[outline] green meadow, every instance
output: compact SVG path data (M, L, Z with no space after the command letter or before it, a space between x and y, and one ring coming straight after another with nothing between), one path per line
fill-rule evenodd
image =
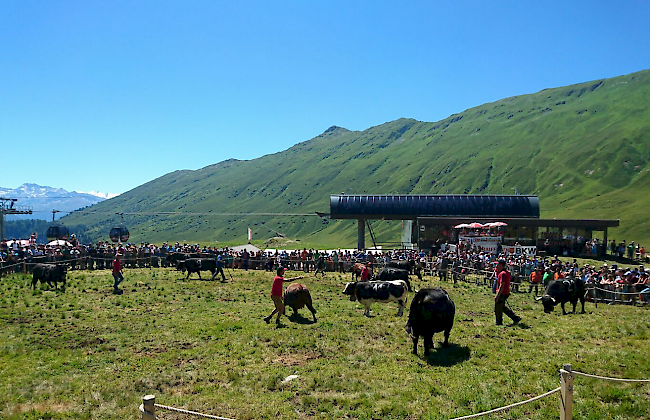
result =
M545 314L528 293L513 294L508 303L524 320L517 326L495 327L490 290L470 283L450 284L429 277L413 282L415 287L443 286L456 303L456 317L448 348L441 348L442 333L435 336L436 349L425 359L421 342L418 357L411 354L411 341L404 330L407 316L396 317L396 304L373 304L371 317L365 317L359 304L340 294L350 275L329 273L324 279L308 277L301 281L310 287L319 320L314 324L306 308L297 319L284 318L281 328L261 320L273 308L269 295L272 273L232 270L228 283L184 279L180 273L169 269L139 269L126 271L122 295L112 294L112 277L108 271L70 271L66 291L30 290L30 276L16 274L0 279L0 417L7 419L114 419L139 418L138 407L144 395L155 394L157 403L237 419L446 419L479 412L524 400L558 387L558 370L565 362L582 372L614 377L644 379L650 378L648 307L587 305L588 315ZM575 382L574 419L650 419L650 384L613 383L578 377ZM559 417L559 393L544 399L488 418L517 419L544 419ZM187 418L173 413L160 413L163 419ZM298 375L294 380L283 382L289 375Z

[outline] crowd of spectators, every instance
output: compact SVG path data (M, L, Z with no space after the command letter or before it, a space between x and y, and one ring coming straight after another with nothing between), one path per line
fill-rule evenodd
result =
M511 275L514 292L525 292L520 286L524 283L528 283L528 294L534 290L536 295L543 291L550 281L567 278L576 278L583 282L589 291L590 298L611 303L620 302L635 303L637 298L647 303L650 299L650 270L646 270L642 264L609 264L605 262L598 266L587 264L580 266L575 258L571 261L563 261L557 257L517 254L499 254L484 252L477 248L471 248L463 250L440 251L435 261L431 263L432 269L445 279L449 274L453 280L466 280L466 276L482 277L485 283L491 284L496 263L499 258L506 259Z
M168 255L175 253L181 253L196 257L213 258L220 254L225 268L276 270L280 265L296 271L313 272L317 270L335 272L348 272L354 263L361 262L373 266L382 266L392 259L402 260L407 259L416 260L426 255L413 251L403 250L389 251L321 250L304 248L296 250L260 250L255 247L220 248L195 244L167 243L160 245L146 243L136 244L119 244L101 241L95 244L80 244L72 237L70 242L52 246L16 240L0 243L0 270L10 268L19 271L23 270L23 264L30 264L46 262L66 262L71 270L80 269L110 269L112 260L118 252L122 254L122 265L126 268L136 268L168 266Z
M134 244L118 244L101 241L95 244L79 244L73 236L68 244L49 246L35 243L33 236L29 241L12 241L0 243L0 273L10 271L23 271L23 265L41 262L67 262L71 269L109 269L116 253L121 252L124 268L138 268L168 266L167 256L174 253L183 253L198 257L215 257L220 254L225 268L274 271L281 266L293 270L309 273L317 270L342 273L349 272L354 264L361 262L374 269L387 265L391 260L406 260L411 261L429 275L437 274L441 280L466 280L468 276L481 277L485 284L492 284L497 260L504 257L512 276L513 292L525 292L521 283L528 283L528 293L540 294L550 281L565 278L578 278L591 289L592 298L612 302L636 301L637 297L647 302L650 296L650 272L641 265L623 267L617 264L587 265L579 266L576 260L572 262L563 261L556 257L486 252L475 246L451 247L444 243L437 254L411 250L363 251L338 249L334 250L301 249L295 250L259 250L255 247L221 248L178 243L157 245L148 243ZM645 262L645 249L633 243L611 241L610 249L617 258L623 251L631 261L637 256Z

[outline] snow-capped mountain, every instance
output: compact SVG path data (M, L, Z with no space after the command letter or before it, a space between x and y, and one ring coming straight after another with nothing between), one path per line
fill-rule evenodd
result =
M6 216L7 220L28 219L40 219L51 220L52 214L52 209L61 211L55 215L57 219L67 214L68 212L92 205L115 196L115 194L100 193L92 191L87 193L74 191L70 192L60 188L54 188L47 186L42 186L31 183L26 183L15 189L0 187L0 197L7 198L15 198L19 200L15 204L21 207L30 206L33 211L33 215L10 215Z

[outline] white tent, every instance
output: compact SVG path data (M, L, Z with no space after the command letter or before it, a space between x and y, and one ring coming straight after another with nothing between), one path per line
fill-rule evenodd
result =
M249 252L257 252L261 251L261 249L251 244L247 244L245 245L240 245L232 247L227 247L231 250L235 252L241 252L245 249Z
M29 245L29 240L27 239L23 240L18 240L14 241L18 244L19 247L28 247ZM12 246L14 242L13 240L9 240L8 242L7 240L7 246L11 247Z
M72 246L71 243L68 242L64 240L53 240L46 245L51 246L68 246L68 247Z

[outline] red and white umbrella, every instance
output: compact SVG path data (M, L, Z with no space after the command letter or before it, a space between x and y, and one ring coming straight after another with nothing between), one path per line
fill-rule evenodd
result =
M507 224L503 222L490 222L492 223L487 223L483 226L486 227L500 227L507 226Z
M465 223L461 223L461 224L454 226L453 227L453 228L458 229L465 228L469 228L470 226L470 225Z
M484 227L481 223L475 222L468 224L469 229L470 228L482 228Z

